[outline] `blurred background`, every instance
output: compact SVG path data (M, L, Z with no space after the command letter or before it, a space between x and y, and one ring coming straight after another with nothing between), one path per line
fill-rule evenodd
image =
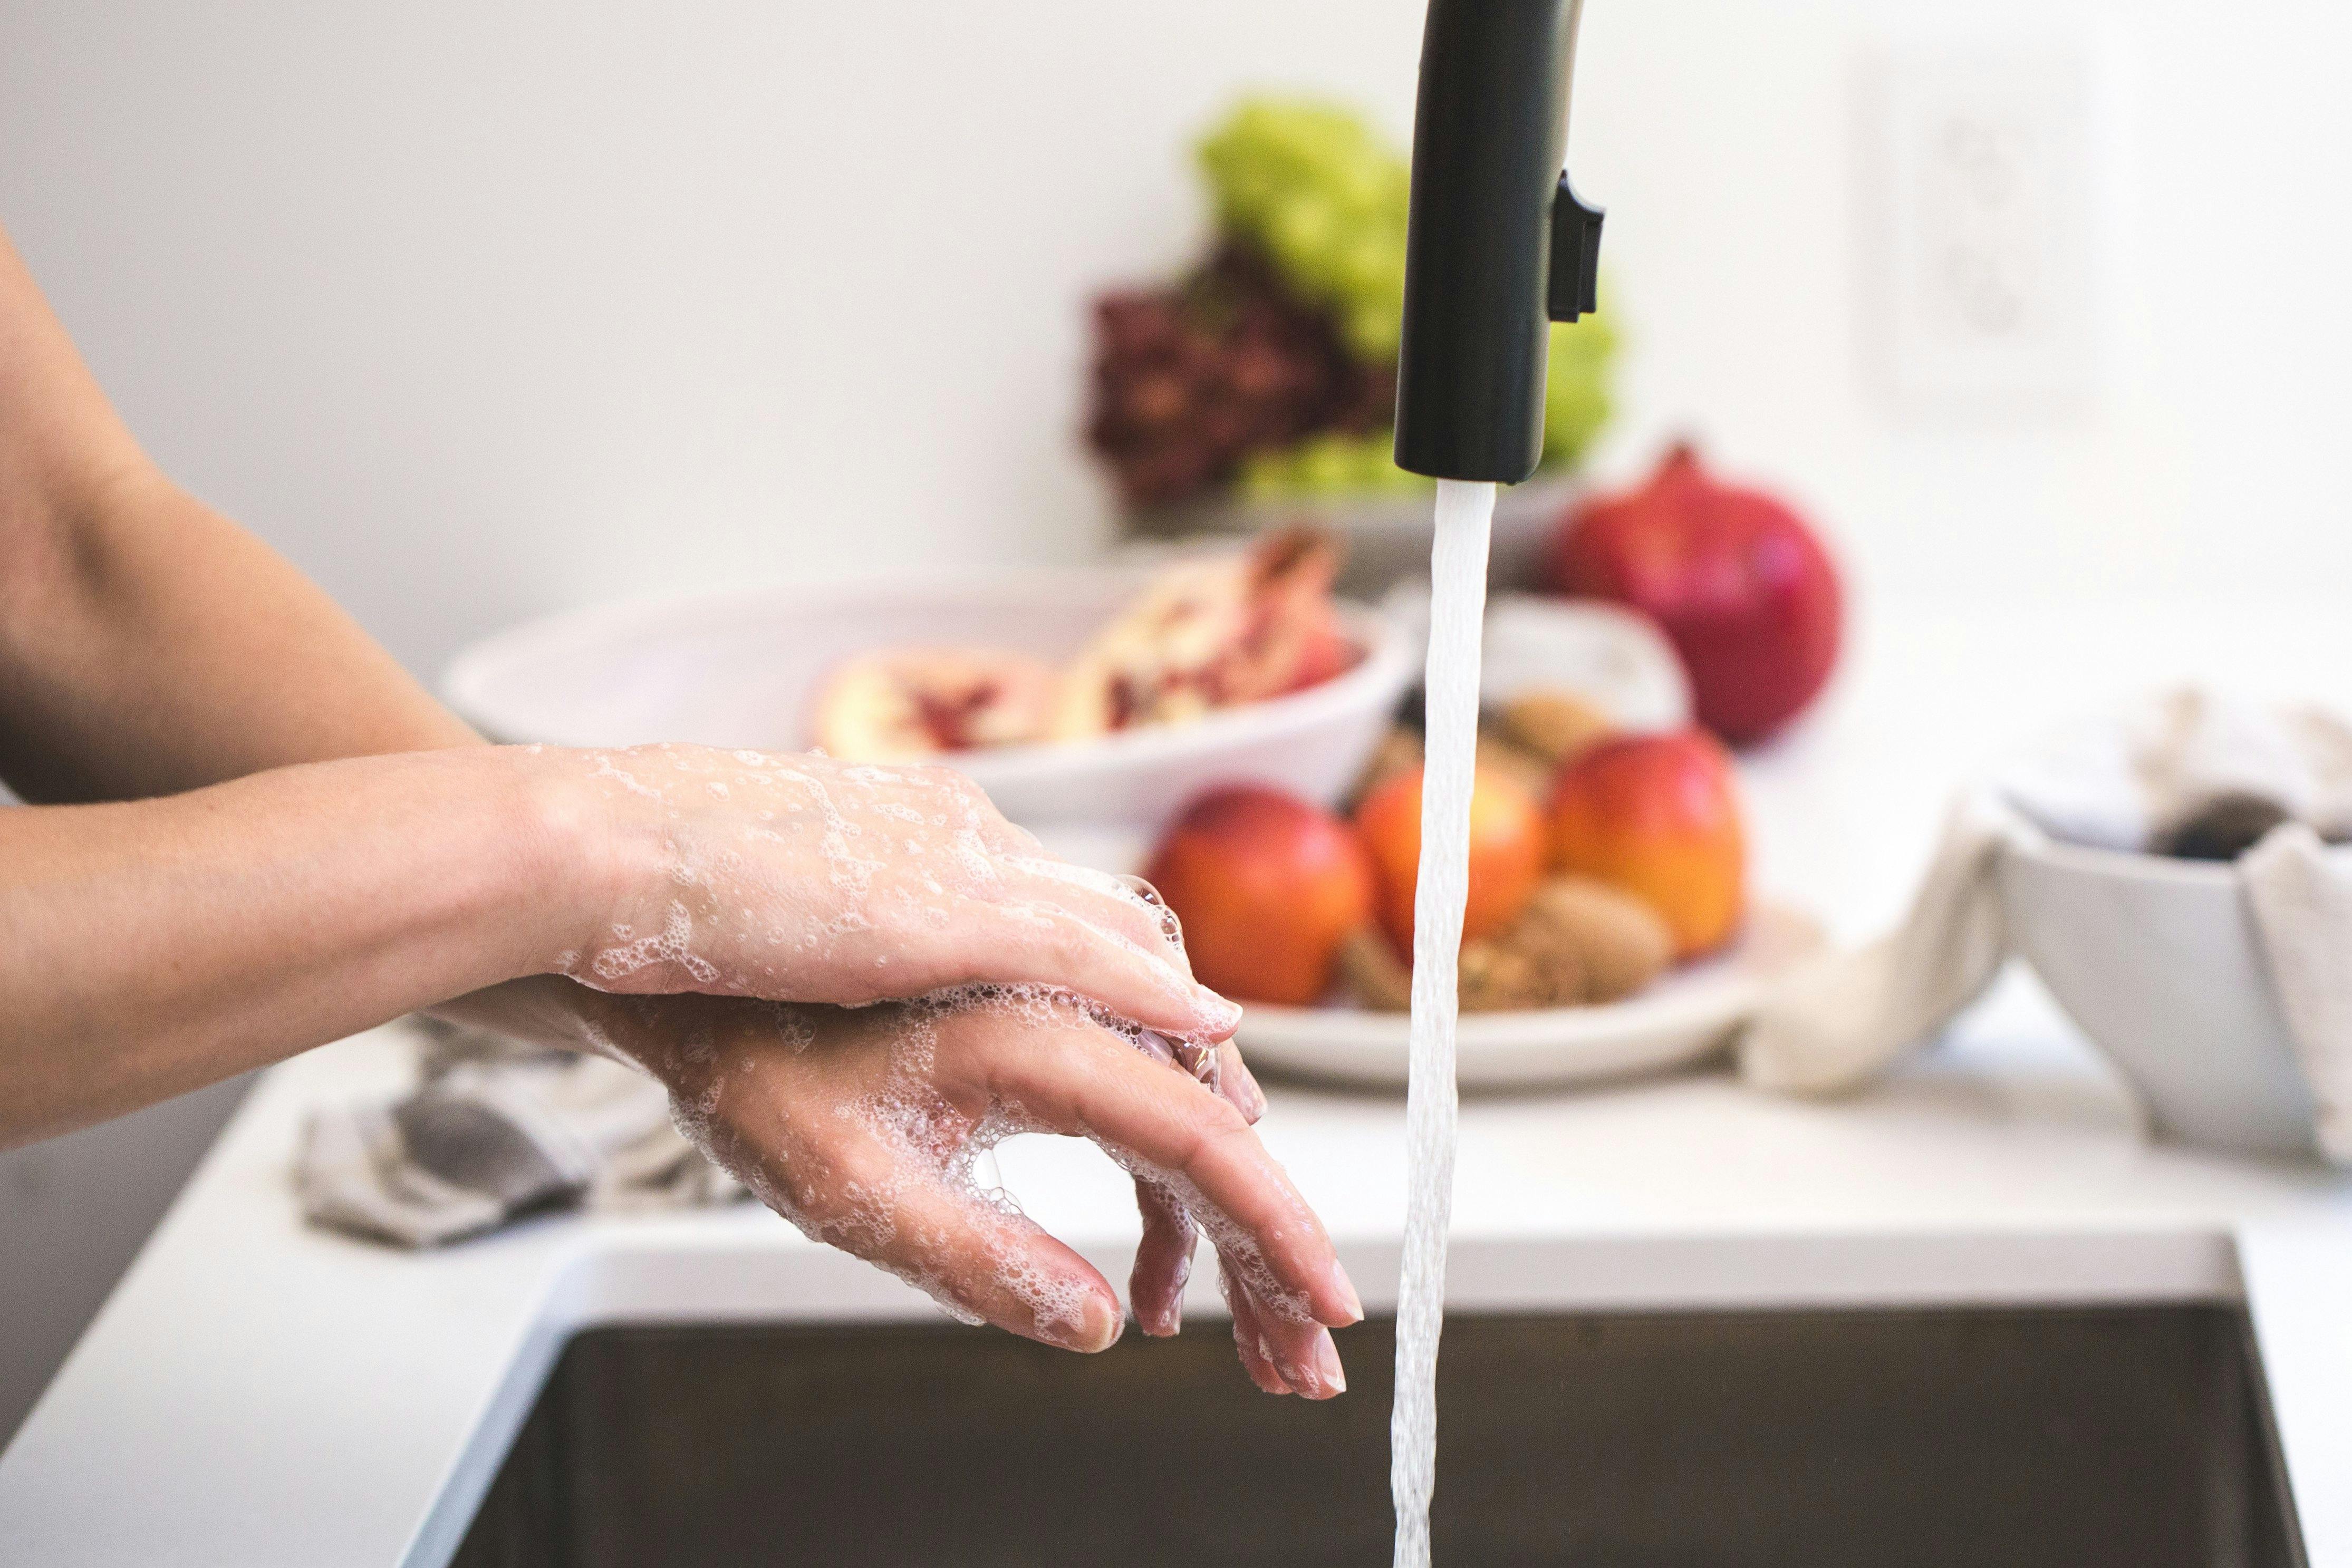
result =
M1402 141L1408 131L1422 10L1409 0L1208 0L1185 7L1032 0L979 8L881 0L858 6L422 4L366 14L288 4L89 6L19 0L0 25L0 213L130 423L172 472L293 557L415 668L431 674L467 638L534 612L617 596L936 563L1062 560L1108 537L1110 495L1079 447L1089 295L1110 282L1167 275L1196 252L1207 216L1189 156L1192 141L1244 89L1310 88L1358 104ZM2338 485L2333 376L2352 339L2329 228L2352 159L2335 78L2352 17L2316 4L2249 4L2219 32L2210 7L2067 0L1953 11L1905 0L1661 0L1591 7L1574 102L1577 179L1612 211L1606 254L1628 351L1599 471L1646 464L1664 432L1700 427L1726 468L1772 477L1834 527L1858 594L2245 592L2343 572L2352 536L2322 521ZM2086 169L2078 288L2049 277L2082 361L1964 410L1902 397L1885 350L1893 279L1870 167L1897 139L1869 107L1921 56L1958 60L1988 46L2080 59L2095 98L2087 123L2047 150Z
M1085 448L1093 296L1171 277L1201 256L1211 220L1192 149L1244 92L1300 89L1349 104L1402 146L1408 136L1423 7L1413 0L758 4L89 5L19 0L0 11L0 217L134 431L180 480L288 554L428 681L470 639L536 613L624 597L1093 556L1118 534L1118 492ZM2057 0L1965 9L1900 0L1643 0L1588 9L1571 133L1578 185L1608 208L1608 319L1622 345L1587 476L1612 486L1638 480L1674 435L1697 434L1717 466L1788 496L1828 535L1849 585L1857 663L1892 619L1981 617L1989 636L2024 613L2196 620L2215 601L2328 594L2352 566L2352 531L2339 526L2340 371L2352 350L2336 193L2352 183L2352 111L2339 88L2352 14L2314 3ZM42 1257L0 1281L0 1437L4 1437L234 1097L221 1094L0 1158L0 1257ZM2026 193L1990 220L1970 183L1990 177Z

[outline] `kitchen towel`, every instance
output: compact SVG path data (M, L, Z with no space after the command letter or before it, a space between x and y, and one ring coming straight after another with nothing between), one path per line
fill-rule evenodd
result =
M2273 710L2230 702L2192 688L2172 691L2109 717L2074 727L2008 763L1954 802L1923 883L1896 928L1866 946L1823 955L1789 976L1740 1033L1737 1059L1745 1080L1761 1088L1817 1095L1850 1091L1882 1074L1930 1039L1991 985L2010 954L1995 871L2004 851L2047 837L2115 850L2142 851L2200 807L2227 795L2254 795L2274 801L2292 815L2235 862L2293 1042L2317 1109L2315 1144L2329 1160L2352 1166L2352 854L2322 841L2352 829L2352 727L2313 709Z
M741 1186L708 1161L671 1124L667 1092L654 1079L617 1061L528 1046L487 1032L417 1018L406 1025L415 1033L421 1083L404 1097L315 1110L306 1124L296 1162L295 1183L304 1214L313 1223L404 1247L428 1248L488 1231L526 1214L559 1207L675 1207L732 1201L745 1196Z

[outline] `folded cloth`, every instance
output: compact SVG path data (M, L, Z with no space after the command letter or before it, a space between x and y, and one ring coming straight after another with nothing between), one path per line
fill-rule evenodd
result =
M734 1201L744 1191L674 1128L663 1086L626 1063L531 1047L484 1031L419 1019L410 1020L418 1051L421 1084L403 1098L315 1110L307 1122L295 1165L295 1183L304 1214L313 1223L401 1246L423 1249L492 1230L524 1214L553 1207L675 1207Z
M2281 1007L2315 1104L2317 1145L2334 1164L2352 1166L2352 858L2330 850L2305 823L2290 823L2274 830L2238 862Z
M2270 799L2299 819L2278 826L2235 862L2298 1058L2318 1109L2316 1144L2330 1160L2352 1166L2352 854L2328 849L2313 824L2335 835L2352 823L2352 731L2324 713L2255 709L2190 689L2172 692L2039 745L1956 800L1922 884L1897 927L1868 946L1824 955L1790 974L1744 1029L1736 1045L1739 1070L1749 1083L1781 1092L1823 1094L1849 1091L1881 1074L1935 1035L1991 984L2010 954L1994 869L2004 850L2050 838L2137 852L2203 803L2231 793Z
M1775 989L1738 1038L1738 1059L1741 1073L1752 1085L1789 1092L1827 1094L1850 1091L1879 1075L1940 1030L1989 988L2008 957L2008 937L1993 874L1998 853L2006 843L2037 831L1989 791L1970 790L1954 801L1923 883L1902 921L1890 933L1859 948L1827 952L1793 970Z

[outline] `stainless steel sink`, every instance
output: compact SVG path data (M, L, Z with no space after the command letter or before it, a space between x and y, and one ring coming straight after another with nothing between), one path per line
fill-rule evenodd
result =
M1462 1315L1449 1318L1443 1357L1436 1552L1445 1568L1662 1568L1702 1564L2269 1568L2303 1563L2244 1312L2227 1304ZM805 1563L835 1568L1384 1564L1390 1550L1386 1463L1391 1324L1379 1319L1341 1334L1353 1391L1321 1406L1259 1396L1242 1379L1222 1322L1199 1321L1174 1343L1129 1341L1091 1360L950 1324L777 1324L590 1328L565 1348L454 1559L467 1568L660 1568L667 1564Z

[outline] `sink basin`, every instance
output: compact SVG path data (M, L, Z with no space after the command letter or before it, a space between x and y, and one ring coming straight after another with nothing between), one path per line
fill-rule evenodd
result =
M1449 1318L1441 1365L1441 1458L1434 1523L1437 1561L1450 1568L1717 1564L2270 1568L2303 1562L2244 1310L2230 1302L2105 1305L1465 1313ZM1393 1324L1377 1319L1340 1335L1353 1391L1325 1406L1258 1396L1241 1376L1222 1322L1201 1320L1176 1342L1127 1341L1092 1360L947 1323L730 1323L589 1327L566 1343L453 1559L466 1568L635 1568L758 1562L836 1568L1379 1564L1390 1552L1386 1446Z

